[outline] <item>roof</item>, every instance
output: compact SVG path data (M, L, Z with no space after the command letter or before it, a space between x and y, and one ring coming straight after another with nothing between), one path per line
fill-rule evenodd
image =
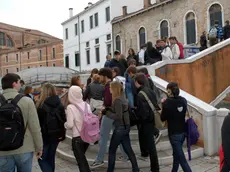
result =
M88 8L77 14L65 21L60 24L63 25L75 19L81 15L89 11L93 8L99 5L105 1L107 0L100 0L98 1Z
M146 12L152 9L154 9L166 4L172 2L176 0L162 0L164 1L154 4L147 8L144 8L140 10L130 13L124 16L123 15L121 16L115 17L112 21L112 22L110 23L115 24L122 21L126 20L135 16Z
M62 40L58 38L48 34L40 31L38 30L30 29L16 26L0 22L0 29L13 31L18 32L27 32L33 35L35 35L47 37L53 39Z

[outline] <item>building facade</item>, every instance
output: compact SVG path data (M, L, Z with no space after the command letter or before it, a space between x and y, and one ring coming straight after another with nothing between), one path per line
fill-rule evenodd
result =
M89 3L85 10L78 14L73 17L73 9L71 8L69 9L70 14L70 18L66 21L62 23L63 27L64 52L64 62L66 67L80 71L87 71L93 68L99 68L103 67L106 60L106 55L112 52L112 34L111 36L112 30L110 8L111 4L111 0L99 0L96 4Z
M134 48L135 51L139 51L141 45L143 45L148 41L155 43L157 39L160 39L165 37L176 36L178 40L186 45L195 45L199 46L200 37L204 31L209 32L210 28L217 19L220 25L224 26L225 20L230 20L230 0L202 0L204 1L196 0L159 0L155 1L147 0L139 0L143 2L142 3L141 9L137 9L137 11L133 11L129 12L129 5L124 4L121 8L122 14L113 18L112 23L114 49L120 50L126 56L129 48ZM133 5L131 5L131 9L134 9ZM128 2L128 0L124 0L124 2Z
M48 66L63 66L63 40L59 39L45 33L35 30L22 28L2 23L0 23L0 77L7 73L18 72L22 70L35 67Z

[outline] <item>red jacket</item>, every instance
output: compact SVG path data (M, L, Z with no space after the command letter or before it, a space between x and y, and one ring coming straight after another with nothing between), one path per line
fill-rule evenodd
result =
M178 42L177 44L179 47L180 51L180 55L179 59L184 59L184 48L182 44Z

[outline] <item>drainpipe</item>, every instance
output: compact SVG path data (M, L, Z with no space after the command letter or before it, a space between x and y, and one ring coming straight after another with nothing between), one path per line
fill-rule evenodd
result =
M0 55L0 68L1 66L0 71L0 76L2 76L2 55Z
M79 62L80 60L79 64L80 66L79 67L80 73L81 71L81 46L80 41L81 37L80 30L80 16L78 16L78 39L79 53L79 57L80 55Z

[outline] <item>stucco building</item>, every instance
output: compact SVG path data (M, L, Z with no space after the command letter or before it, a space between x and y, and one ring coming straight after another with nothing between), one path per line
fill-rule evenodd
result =
M152 41L154 44L157 39L165 37L176 36L178 40L186 45L199 45L200 35L205 31L209 31L211 25L213 25L214 21L217 20L219 21L220 25L224 25L225 20L230 20L230 0L158 0L153 1L149 0L137 0L136 3L140 3L139 8L131 3L125 3L130 0L123 0L123 5L122 2L118 5L113 6L113 11L118 11L112 21L112 25L114 44L114 49L120 50L123 54L127 55L128 49L132 47L135 51L139 51L141 45L146 43L148 41ZM112 0L112 4L115 4L116 0Z
M48 66L63 66L63 41L60 39L47 34L36 30L28 29L10 25L4 23L0 23L0 76L4 75L11 72L18 72L22 70L35 67Z

